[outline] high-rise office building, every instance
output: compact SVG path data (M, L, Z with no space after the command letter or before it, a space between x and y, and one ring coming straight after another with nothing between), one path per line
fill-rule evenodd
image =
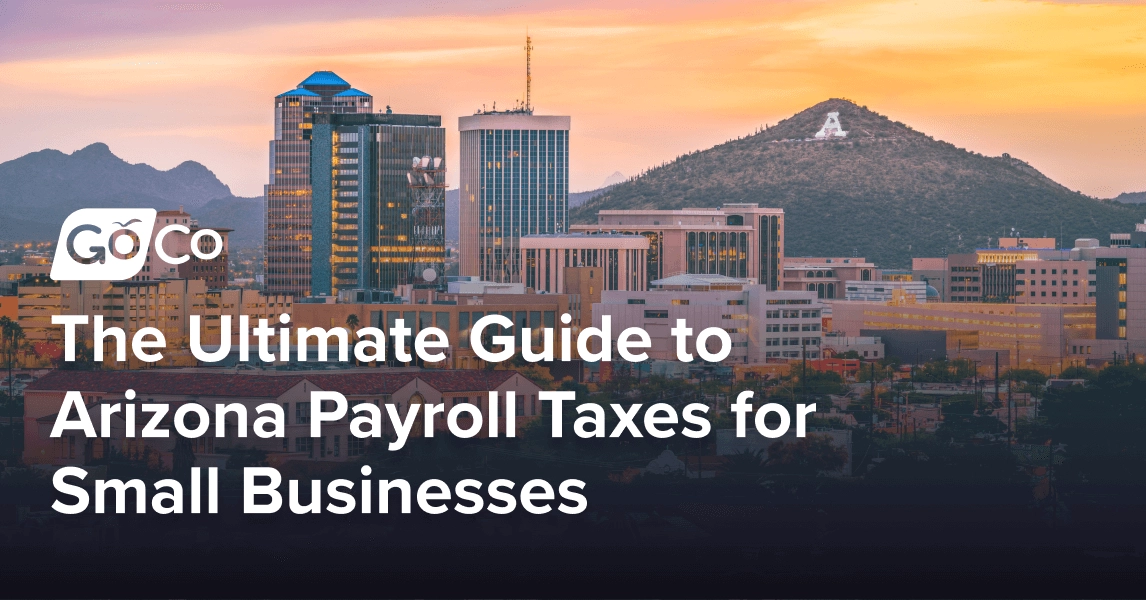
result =
M270 183L266 188L266 290L298 296L336 294L339 289L364 288L392 289L396 285L418 282L428 267L434 269L432 280L443 274L444 244L414 246L415 205L418 193L408 176L413 158L429 157L429 167L419 172L432 178L436 187L445 171L440 159L444 154L444 130L439 116L384 113L372 113L372 96L355 88L331 71L319 71L302 81L297 88L276 96L275 136L270 149ZM443 210L429 212L429 229L445 231Z
M460 162L460 274L497 282L518 282L522 272L522 254L519 242L521 236L564 232L567 221L570 116L533 116L532 109L527 106L508 111L481 112L459 119L461 145Z
M311 155L313 191L311 273L310 291L312 295L337 295L340 289L391 289L406 284L435 286L444 281L444 174L445 132L439 116L374 113L370 114L317 114L313 123ZM329 204L318 204L318 198L329 198Z

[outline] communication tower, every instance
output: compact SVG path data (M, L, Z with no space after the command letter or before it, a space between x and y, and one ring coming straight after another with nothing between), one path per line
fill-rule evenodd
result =
M414 248L410 277L416 288L437 288L444 285L445 261L445 168L442 157L413 157L411 168L407 175L409 187L414 197L412 213L413 225L413 235L411 242Z

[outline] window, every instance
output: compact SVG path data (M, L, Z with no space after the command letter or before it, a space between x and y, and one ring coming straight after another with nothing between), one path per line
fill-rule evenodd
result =
M305 402L300 402L295 405L296 410L295 415L296 417L295 424L310 424L310 404Z
M646 303L644 299L628 299L627 303L631 305L643 305Z
M690 301L686 299L676 299L672 300L672 305L682 306L683 305L689 305Z
M354 457L364 454L364 439L351 436L348 436L347 441L347 457Z
M313 438L307 437L295 437L295 453L307 453L309 457L313 458Z
M646 319L650 319L654 318L659 319L668 319L668 310L644 310L644 316Z

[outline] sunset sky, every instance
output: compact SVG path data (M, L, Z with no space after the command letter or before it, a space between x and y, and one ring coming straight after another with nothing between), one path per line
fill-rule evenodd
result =
M646 1L354 2L348 1L160 2L0 2L0 107L4 115L0 162L48 147L70 152L100 140L123 158L167 169L187 159L204 163L239 195L259 195L266 180L274 96L290 89L314 70L333 70L397 112L440 114L448 131L448 164L457 164L457 118L496 101L501 109L524 95L524 36L533 36L533 101L537 114L572 115L572 190L594 189L615 170L630 175L690 150L702 149L779 120L830 97L844 97L959 146L990 155L1010 152L1070 188L1101 197L1146 190L1146 3L947 0L826 2Z

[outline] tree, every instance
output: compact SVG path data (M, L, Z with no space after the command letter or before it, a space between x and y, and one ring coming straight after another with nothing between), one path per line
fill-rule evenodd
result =
M358 315L354 313L349 313L345 319L345 323L352 337L354 346L356 346L358 341L357 329L359 324L359 319ZM355 354L353 359L356 365L358 365L357 355Z
M13 392L13 383L12 374L16 352L18 351L25 336L23 329L18 323L5 316L0 318L0 339L2 339L4 344L4 352L7 364L9 392L8 393L9 398L14 397Z
M1048 378L1047 375L1036 369L1008 369L1001 377L1002 379L1030 385L1044 386Z
M768 458L763 464L768 470L780 473L810 475L815 475L823 471L833 471L842 468L846 463L848 456L845 448L835 446L830 437L819 435L809 435L793 443L775 442L768 447Z
M1088 385L1049 390L1042 406L1042 416L1046 417L1047 439L1054 444L1066 444L1068 460L1063 469L1064 476L1076 476L1092 483L1102 482L1123 485L1131 481L1146 482L1146 401L1146 366L1135 364L1120 364L1102 369Z
M1062 379L1083 379L1089 381L1094 379L1098 373L1096 370L1088 368L1084 366L1072 366L1062 370L1059 376Z

